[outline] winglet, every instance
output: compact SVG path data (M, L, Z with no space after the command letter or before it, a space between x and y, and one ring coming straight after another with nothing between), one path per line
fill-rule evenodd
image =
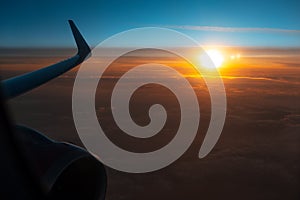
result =
M87 58L88 58L91 51L90 47L88 45L79 31L75 24L72 20L68 20L69 23L75 40L78 50L78 54L82 60L82 61Z

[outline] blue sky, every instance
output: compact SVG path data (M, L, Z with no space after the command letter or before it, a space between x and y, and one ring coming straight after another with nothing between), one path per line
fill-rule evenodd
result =
M275 0L271 1L267 0L255 1L219 1L213 0L201 1L151 0L133 0L129 1L125 0L91 0L83 1L61 0L48 0L40 1L34 0L14 1L2 0L0 10L0 47L56 47L73 46L74 42L67 23L67 19L73 19L89 43L95 45L110 36L119 32L132 28L150 26L170 27L187 34L203 44L245 46L267 46L300 47L300 1L279 1Z

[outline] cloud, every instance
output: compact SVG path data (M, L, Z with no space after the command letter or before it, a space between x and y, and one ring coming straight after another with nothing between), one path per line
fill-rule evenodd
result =
M300 34L300 30L285 29L271 28L267 28L249 27L228 27L210 26L200 26L182 25L171 25L169 26L165 26L166 28L181 29L189 30L204 31L223 32L257 32L276 33L297 34Z

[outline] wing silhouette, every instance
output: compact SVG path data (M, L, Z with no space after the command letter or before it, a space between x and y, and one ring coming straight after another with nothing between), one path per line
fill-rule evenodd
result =
M72 20L68 20L77 45L78 50L77 54L68 59L41 69L8 79L1 82L0 87L0 108L1 112L0 119L0 136L14 137L11 146L6 146L16 149L17 155L21 157L15 160L21 162L26 168L11 164L12 169L10 171L6 169L7 175L19 172L21 170L28 173L33 172L33 183L35 179L39 186L29 187L25 184L20 184L18 186L7 185L5 180L0 183L0 194L4 190L14 197L26 192L30 193L32 188L33 194L40 190L43 197L38 199L96 199L105 199L107 180L105 168L102 163L86 150L72 144L63 142L58 142L47 137L43 134L33 129L23 126L11 126L11 121L8 116L4 115L2 97L7 100L27 92L55 78L83 62L90 55L91 50ZM23 178L26 183L29 181L29 177L15 175L8 178L15 180ZM14 154L7 155L9 150L2 150L6 157L14 156L17 158ZM23 197L21 199L33 199ZM1 92L1 87L3 90L3 96ZM10 181L12 183L17 181Z
M79 31L72 20L69 20L69 22L73 35L75 39L78 50L77 54L70 58L60 62L38 70L31 72L2 81L2 86L4 99L9 99L18 96L31 90L55 78L69 70L75 67L84 61L89 56L91 51L88 45Z

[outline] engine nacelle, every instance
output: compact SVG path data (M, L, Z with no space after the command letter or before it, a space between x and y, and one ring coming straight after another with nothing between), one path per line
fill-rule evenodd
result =
M38 178L47 199L79 199L94 200L105 199L105 197L107 182L106 172L103 164L96 159L96 158L83 148L67 143L61 142L57 142L30 128L22 126L16 126L16 137L21 148L24 156L34 173Z

